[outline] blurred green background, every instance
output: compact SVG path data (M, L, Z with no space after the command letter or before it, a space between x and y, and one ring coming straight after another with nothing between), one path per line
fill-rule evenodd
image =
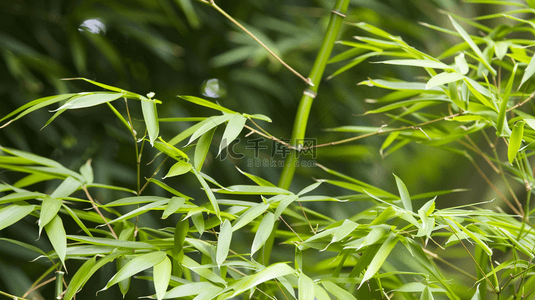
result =
M5 115L31 100L60 93L100 90L84 81L60 81L61 78L84 77L141 94L152 92L163 102L158 108L160 118L210 116L216 113L181 100L175 95L192 95L214 100L226 107L240 112L264 114L272 118L274 123L261 125L274 136L290 138L293 120L304 86L303 82L273 59L256 43L208 5L192 0L160 0L146 1L90 0L68 1L9 0L0 2L0 115ZM69 168L77 169L90 158L95 172L95 182L135 188L135 156L132 138L106 106L67 111L46 128L40 129L52 115L56 106L37 111L0 130L0 144L34 153L57 160ZM379 153L384 135L337 147L327 147L318 152L317 163L393 192L397 191L392 172L402 178L412 194L466 187L470 191L437 197L437 207L490 200L496 197L466 158L425 146L411 144L383 158ZM334 1L312 0L270 0L236 1L221 0L218 5L241 22L300 73L308 75L320 45ZM367 22L402 38L419 50L437 55L460 40L421 26L418 22L452 28L443 10L468 17L496 11L496 7L462 3L455 0L352 0L346 22ZM393 67L365 62L329 81L323 81L308 123L307 136L318 138L319 143L347 138L354 135L328 132L323 129L346 125L381 126L389 119L379 115L362 116L365 111L377 107L364 101L382 96L385 91L356 84L366 79L394 77L410 81L423 73L415 68ZM21 296L39 275L49 267L46 261L29 262L36 255L0 241L0 289ZM204 170L223 185L251 184L235 167L277 183L281 168L250 167L246 160L222 160L216 157L218 143L224 131L218 129ZM45 239L37 240L37 226L27 220L0 232L0 237L16 237L46 249L52 249ZM314 208L337 219L346 218L360 211L366 205L357 201L344 205L316 204ZM329 175L319 168L299 168L291 190L296 191L313 182L312 178L325 178ZM204 201L201 191L192 177L178 177L167 182L176 189ZM94 299L94 291L105 285L113 271L110 267L108 273L93 278L79 298ZM161 123L161 136L168 140L194 123L188 122ZM139 103L131 100L129 106L137 133L144 133ZM152 293L147 282L133 285L127 298ZM358 28L345 25L339 38L350 41L354 35L365 35ZM353 193L324 184L317 194L344 195ZM99 192L95 197L103 203L125 196L119 193ZM141 225L157 228L174 225L173 220L162 221L155 218ZM244 139L245 130L236 149L252 158L253 152ZM12 172L2 171L0 179L11 184L23 177ZM118 289L99 294L97 298L108 299L120 297ZM142 164L148 163L157 152L145 147ZM142 176L149 177L160 162L143 167ZM165 194L161 189L150 185L146 194ZM329 65L325 75L329 75L345 63ZM115 107L125 115L125 101L115 101ZM56 182L50 186L36 185L35 189L49 191ZM347 49L344 45L336 45L334 55ZM51 285L41 289L43 296L52 292ZM261 152L261 157L270 157L268 149Z

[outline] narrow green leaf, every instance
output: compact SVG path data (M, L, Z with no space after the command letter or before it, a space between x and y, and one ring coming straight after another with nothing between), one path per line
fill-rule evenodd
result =
M321 281L322 285L324 286L327 291L336 297L336 299L343 300L357 300L352 294L345 289L330 281Z
M11 120L7 123L0 127L1 128L11 123L36 110L49 105L68 99L77 94L63 94L61 95L51 96L37 99L30 102L20 107L14 111L2 118L0 121L1 122L18 113L22 111L18 116Z
M162 207L162 206L167 204L169 201L169 199L164 199L166 200L162 200L151 203L138 208L127 213L122 215L119 217L108 222L108 224L110 224L123 220L129 219L140 215L147 212L147 211ZM98 226L105 226L105 224L101 225Z
M77 77L79 78L65 78L61 80L83 80L90 83L108 90L130 95L133 95L140 96L136 94L120 88L115 87L101 83L85 78L81 77Z
M61 218L57 215L45 226L45 230L49 239L61 262L65 267L65 261L67 245L66 240L66 234Z
M54 111L57 111L65 109L74 109L85 108L94 106L112 101L124 96L124 93L108 93L101 92L97 93L94 93L86 95L73 99Z
M141 99L141 106L144 119L146 127L148 132L149 138L151 145L154 145L154 141L158 138L159 134L159 127L158 116L157 112L156 101L152 99Z
M200 137L195 147L194 160L194 165L196 169L200 171L201 170L209 150L216 128L214 127Z
M270 195L287 194L291 194L291 192L284 189L278 187L266 186L242 185L235 185L225 188L227 189L222 189L216 190L217 193L226 194L231 194L252 195Z
M271 280L275 278L286 276L294 273L294 269L283 263L275 263L260 271L253 275L245 277L239 280L230 286L232 288L235 290L234 296L238 295L246 291L259 285L264 282Z
M140 255L130 261L113 276L102 290L106 290L110 287L119 282L130 277L163 261L166 257L165 252L157 251L144 254Z
M170 259L166 256L161 262L154 265L153 268L153 280L157 298L159 300L163 299L166 293L169 283L171 275L172 268L172 264Z
M64 204L62 206L68 213L78 225L87 235L91 237L93 236L89 230L77 215L71 208Z
M136 196L132 197L129 197L116 200L102 206L105 207L114 207L118 206L135 205L144 203L155 202L168 199L168 198L156 196Z
M514 81L515 75L517 70L518 64L515 64L515 65L506 86L500 107L497 123L497 131L499 135L503 135L504 126L509 126L507 125L506 116L506 112L509 98L512 88Z
M29 214L35 209L35 205L9 205L11 206L2 207L0 210L0 230L1 230L17 222Z
M314 289L315 297L317 300L331 300L331 299L328 294L322 287L318 285L314 285Z
M163 178L164 179L169 177L173 177L178 176L190 172L193 166L189 163L183 160L180 160L173 165L168 172Z
M65 300L71 300L74 296L81 288L84 283L88 280L90 275L89 272L96 264L96 256L95 256L88 260L80 267L72 278L68 285L63 298Z
M91 166L91 160L88 160L85 164L80 167L80 173L85 180L85 183L88 184L92 184L94 179L93 170Z
M246 176L254 182L260 186L268 186L275 187L277 186L268 181L260 177L243 171L236 166L236 169L242 174Z
M167 292L163 298L164 299L172 299L185 297L198 295L203 291L215 287L212 283L205 281L203 282L194 282L188 283L175 287Z
M300 191L297 195L297 196L301 196L310 192L316 189L322 182L320 181L317 182L312 184L306 187Z
M429 287L430 286L426 286L422 292L421 295L420 300L434 300L434 298Z
M133 249L154 249L155 247L150 244L142 242L126 241L119 240L106 238L92 237L72 235L68 235L67 237L72 240L83 242L91 244L109 246L124 248Z
M179 261L177 262L181 262L184 255L183 249L184 247L184 242L187 236L190 227L189 226L189 220L187 219L183 219L178 222L175 228L173 242L174 240L174 247L172 251L174 256Z
M188 257L189 256L184 256L183 258L182 265L199 275L200 277L205 278L210 281L216 283L222 284L226 286L227 282L223 279L210 270L212 268L208 268L201 265L194 260Z
M130 287L131 280L131 276L118 282L118 285L123 297L124 298L128 291ZM117 271L120 271L130 260L130 259L123 257L119 257L116 261L116 267Z
M188 161L188 156L181 150L173 146L165 141L160 137L159 136L159 141L154 142L154 147L156 148L163 153L164 153L169 156L178 161L184 158Z
M218 156L222 150L226 148L229 145L238 137L242 130L247 120L245 117L238 113L235 113L229 121L222 137L219 149Z
M358 288L368 280L374 276L379 270L398 241L398 238L392 233L387 240L383 243L375 255L368 267Z
M62 205L62 201L61 199L53 198L49 196L45 196L43 200L40 213L40 217L38 221L39 231L39 236L43 228L46 225L56 216L60 209Z
M469 67L463 52L455 57L455 63L459 69L460 73L464 75L466 75L469 71Z
M38 253L43 256L47 256L47 254L42 250L37 247L20 241L7 238L0 238L0 241L4 241L9 242L27 249L35 252Z
M312 279L304 274L302 271L299 276L298 285L298 300L314 300L315 293L314 288L315 285Z
M230 114L235 114L236 112L226 108L207 100L200 98L192 96L180 96L180 95L176 97L178 97L182 99L198 105L199 105L224 112Z
M394 174L396 181L397 186L399 191L402 203L405 209L411 212L413 211L412 207L412 203L409 192L408 192L407 188L401 179Z
M227 114L220 116L215 116L207 118L205 121L200 122L200 124L204 124L198 128L191 136L190 139L187 144L188 145L192 143L195 140L212 129L229 120L232 116L233 115Z
M269 204L265 203L260 203L253 206L250 208L239 217L234 223L233 228L232 226L232 231L235 231L248 224L265 212L269 207Z
M330 243L334 243L340 241L346 237L354 231L354 230L360 225L350 220L346 219L338 228L336 232L334 234L332 239Z
M247 118L251 118L260 120L265 121L271 123L272 123L272 119L267 116L260 114L252 114L252 115L244 113L243 116Z
M259 226L254 238L251 248L251 256L259 250L265 243L271 234L274 228L275 220L274 214L268 211L264 216Z
M524 72L524 74L522 78L521 83L518 88L518 89L528 80L532 77L535 72L535 54L531 59L527 67Z
M492 68L492 67L489 63L486 58L476 44L465 30L455 21L451 15L448 15L454 27L459 33L462 37L469 45L470 47L482 61L486 68L490 71L492 75L496 76L496 70Z
M464 75L457 73L452 73L444 72L439 74L438 74L430 79L427 83L426 85L426 89L427 89L445 84L458 81L464 78Z
M299 199L298 196L294 195L287 195L278 205L274 216L276 221L279 218L287 207L292 203L298 199Z
M404 59L402 60L393 60L383 61L373 62L375 63L390 64L392 65L411 66L428 68L445 69L453 69L452 67L438 61L429 60L409 59Z
M212 191L204 179L196 169L194 167L193 171L204 190L214 210L216 217L221 220L220 211L217 201Z
M525 122L523 121L518 121L514 126L509 140L508 155L508 159L510 164L512 164L519 150L522 143L523 134L524 130L524 126Z
M216 257L216 263L220 266L226 259L228 255L229 250L232 238L232 226L226 218L221 227L218 239Z
M201 234L201 237L205 230L205 224L203 215L201 210L201 212L199 212L191 214L191 218L193 222L194 226L197 230L200 236ZM190 213L192 212L191 210Z
M163 219L167 219L170 215L174 213L179 209L185 204L185 199L181 197L172 197L169 201L169 202L164 211L161 218Z

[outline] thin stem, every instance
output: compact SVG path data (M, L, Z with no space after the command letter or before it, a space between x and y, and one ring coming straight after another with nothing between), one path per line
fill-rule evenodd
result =
M127 100L127 98L124 98L126 106L126 110L129 124L131 131L132 136L134 140L137 168L137 192L139 196L140 190L140 176L141 178L140 171L140 154L137 142L137 139L135 130L134 130L132 121Z
M424 248L421 249L425 252L425 253L433 258L438 260L452 268L458 271L468 277L476 281L479 279L470 274L464 270L451 263L444 259L443 259L436 254Z
M474 148L478 154L484 158L485 160L491 167L496 173L500 174L500 171L488 157L477 145L469 136L465 136L465 137Z
M14 295L12 295L8 293L4 292L0 290L0 295L3 295L9 298L19 300L29 300L29 299L21 297L18 297Z
M455 235L463 247L469 255L478 268L481 272L486 280L491 286L493 290L494 293L499 294L499 292L496 288L492 283L488 277L487 277L485 272L477 262L477 260L476 260L460 238L452 227L448 224Z
M21 299L25 297L34 291L46 285L47 284L52 282L56 280L56 279L54 276L53 278L49 278L49 279L31 288L20 298L18 299Z
M150 178L146 180L146 182L141 189L139 193L140 195L147 186L150 181L150 179L154 178L154 177L159 171L165 162L169 157L166 157L151 176Z
M281 222L284 222L289 229L299 238L301 242L305 241L296 233L298 232L295 232L293 228L286 222L282 216L278 217L281 218L279 219L283 221Z
M349 4L349 0L337 0L333 10L331 16L327 30L319 52L317 56L309 77L313 84L308 88L304 90L298 109L294 123L290 144L298 147L297 143L305 138L306 127L312 104L319 87L320 82L329 58L340 30L346 12ZM279 182L279 187L288 189L292 181L296 166L297 155L291 154L287 156L285 163Z
M267 51L278 61L285 67L309 85L312 85L312 79L306 78L287 64L276 54L268 47L253 34L242 25L236 20L228 14L216 4L214 0L208 0L210 1L202 0L198 0L200 1L209 5L210 5L244 32L252 38L259 44Z
M91 203L93 207L93 208L101 217L110 230L111 234L113 235L115 239L118 239L118 237L111 226L98 208L98 207L93 199L90 194L85 185L83 185L82 188L84 191L88 199Z
M487 183L498 195L511 209L514 213L520 216L522 216L522 214L517 210L515 206L513 206L511 202L503 195L500 190L496 188L496 187L485 174L480 168L470 155L466 154L466 156L469 160L474 166L478 172L483 178Z

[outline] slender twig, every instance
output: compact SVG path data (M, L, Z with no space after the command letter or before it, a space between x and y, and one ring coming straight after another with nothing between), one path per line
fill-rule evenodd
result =
M282 216L280 216L279 219L283 221L290 230L301 240L301 242L305 241L296 233L298 232L295 232L293 228L286 222Z
M217 5L214 0L197 0L211 6L215 9L240 29L252 38L259 44L267 51L278 61L285 67L309 85L313 85L311 79L305 77L291 67L286 63L275 53L259 39L247 29L236 20Z
M111 226L107 221L103 214L101 212L93 199L90 194L85 185L83 185L82 188L84 191L88 199L91 203L93 207L93 208L101 217L106 225L107 225L115 239L118 239L118 237Z
M56 280L56 279L57 278L53 277L31 288L27 291L25 293L22 297L23 298L17 298L20 299L24 298L34 291L42 287L47 284L52 282Z
M474 148L478 154L484 158L484 159L491 167L496 173L500 174L500 171L489 158L477 145L469 136L465 136L465 137Z
M457 234L453 228L449 223L448 225L452 231L455 235L463 247L469 255L488 283L489 283L493 290L493 292L499 295L499 293L500 293L492 283L488 277L487 277L485 272L477 262L477 261L473 256L461 239Z
M0 289L0 295L3 295L12 299L21 300L29 300L29 299L21 297L18 297L2 291Z
M519 216L523 216L512 204L490 180L480 168L474 160L470 155L466 154L467 159L472 163L478 172L483 178L487 183L506 204L510 207L513 212Z
M140 164L141 157L138 146L137 141L136 133L133 127L133 125L129 109L127 98L124 98L126 106L126 110L129 124L132 136L134 140L137 168L137 192L139 196L140 188L140 179L141 175Z
M425 252L425 253L433 258L438 260L452 268L458 271L468 277L476 281L479 279L453 264L442 258L436 254L424 248L421 249Z
M146 179L146 182L140 190L139 193L140 195L147 186L150 181L159 171L165 162L169 157L168 155L157 168L154 173L153 173L149 179Z

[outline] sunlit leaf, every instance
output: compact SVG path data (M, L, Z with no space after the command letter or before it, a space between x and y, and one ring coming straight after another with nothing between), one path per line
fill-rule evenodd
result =
M194 159L194 163L195 169L199 170L200 171L201 170L207 155L208 154L210 145L212 141L213 136L215 132L216 128L212 128L212 129L205 133L199 138L195 148Z
M394 174L396 181L397 186L399 191L402 203L405 209L412 212L412 202L408 191L407 188L401 179Z
M65 265L66 250L67 248L66 233L61 218L57 215L44 227L48 237L52 245L63 265Z
M514 126L509 140L508 153L508 159L510 164L512 164L521 145L524 131L524 126L525 122L523 121L518 121Z
M156 293L157 299L160 300L165 296L168 285L170 280L172 268L172 264L170 259L166 256L162 261L158 263L153 266L153 280Z
M298 285L298 300L314 300L315 297L314 284L313 280L302 272L301 272L299 276Z
M154 145L154 141L158 138L159 134L159 125L157 109L156 105L156 101L152 99L141 99L141 105L143 116L148 133L151 145Z
M218 239L216 257L216 263L220 266L226 259L228 255L231 241L232 239L232 227L229 221L225 219L221 226L221 228Z
M166 258L166 254L160 251L156 251L145 254L140 255L136 257L131 260L112 277L103 289L105 290L117 283L136 274L157 264L161 262Z
M270 212L267 212L262 219L259 226L254 238L251 248L251 256L259 250L265 243L268 239L272 232L274 228L275 220L274 214Z
M177 176L182 175L189 172L192 168L193 166L189 163L183 160L181 160L172 165L169 171L163 178L173 177Z
M12 205L0 208L0 230L1 230L17 222L29 214L35 209L35 205Z
M245 117L238 113L233 115L231 119L229 120L226 128L223 135L219 148L218 155L238 137L242 130L247 120Z

